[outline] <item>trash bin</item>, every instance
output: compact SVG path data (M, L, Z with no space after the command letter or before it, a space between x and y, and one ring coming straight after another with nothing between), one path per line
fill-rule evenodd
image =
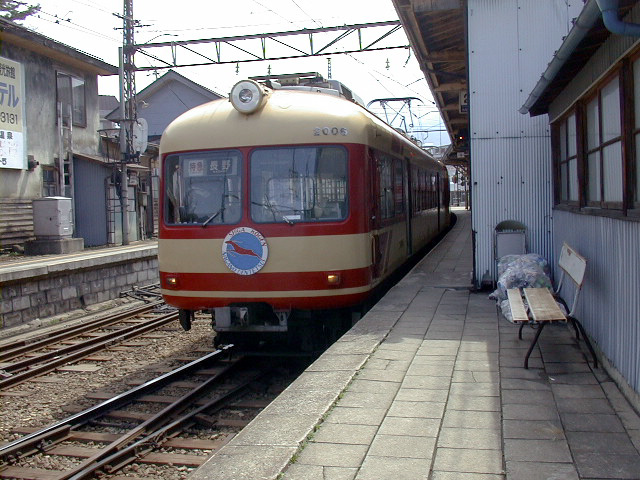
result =
M526 242L526 235L527 227L521 222L514 220L506 220L501 222L495 227L494 252L494 273L493 277L497 282L497 264L499 259L504 256L513 254L520 255L527 253Z

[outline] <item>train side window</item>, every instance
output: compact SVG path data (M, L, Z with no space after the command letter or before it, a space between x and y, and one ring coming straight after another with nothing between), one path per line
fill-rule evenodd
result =
M165 214L164 219L167 224L233 224L239 221L242 213L241 170L241 154L236 150L177 154L168 156L165 161Z
M304 147L268 148L254 150L251 155L251 216L254 221L263 223L335 221L345 219L348 213L347 196L347 152L343 147L331 146L308 146Z
M385 219L393 217L394 213L393 182L392 159L385 155L380 155L378 159L378 169L380 181L379 184L379 198L381 218Z

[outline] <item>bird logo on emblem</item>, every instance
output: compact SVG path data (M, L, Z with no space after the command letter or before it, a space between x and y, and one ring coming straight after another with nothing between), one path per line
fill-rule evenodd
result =
M259 271L266 263L268 256L268 246L265 238L257 231L248 227L238 227L229 232L225 237L222 244L222 258L229 269L233 272L240 275L251 275Z

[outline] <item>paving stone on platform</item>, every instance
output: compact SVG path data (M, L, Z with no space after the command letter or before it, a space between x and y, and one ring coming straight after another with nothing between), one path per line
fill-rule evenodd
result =
M499 412L501 408L500 397L475 397L467 395L461 395L449 395L447 402L447 409L453 410L472 411L486 411Z
M437 442L437 447L488 450L502 450L502 437L499 430L491 428L457 428L443 427L440 432Z
M558 411L562 413L573 413L596 414L609 414L613 415L615 413L609 401L605 398L557 398L556 400Z
M630 437L625 433L591 432L566 432L568 442L572 452L590 452L598 455L603 454L638 455L638 452L632 443ZM640 477L640 469L638 472Z
M452 428L490 428L501 429L501 417L500 412L484 411L469 411L453 410L447 409L444 416L442 426Z
M471 473L496 474L503 474L503 466L502 452L495 450L462 449L458 448L437 448L433 469L435 471L441 471Z
M550 406L540 405L507 404L503 406L503 418L513 420L550 420L559 421L560 419L559 415L555 408L548 408Z
M569 448L565 439L518 439L506 438L504 442L504 455L506 461L522 461L543 462L568 463L572 462L572 457Z
M330 467L326 467L319 465L309 465L291 464L282 477L282 480L353 480L358 470L357 468Z
M339 405L332 409L329 414L324 423L340 423L356 425L372 425L379 426L382 422L388 409L380 408L370 408L346 407Z
M577 432L601 432L620 433L625 431L620 419L615 415L604 414L564 413L560 413L565 430L568 432L572 431Z
M431 464L431 459L417 458L402 458L367 456L363 464L356 477L356 480L427 480L429 477L429 471Z
M356 468L361 465L369 448L369 445L351 445L327 443L308 443L300 453L296 463L310 465L320 465L338 467L352 467Z
M560 440L565 438L565 435L562 424L558 419L557 421L551 420L536 421L528 420L511 420L505 419L503 422L503 434L505 439L543 439Z
M391 417L386 417L380 427L379 434L396 435L406 435L416 437L436 437L440 426L441 419L421 418Z
M574 456L576 466L581 477L586 478L611 479L621 480L622 479L629 479L637 480L640 476L640 455L600 454L596 455L590 452L577 452Z
M573 463L528 462L512 461L507 461L506 466L507 478L515 480L581 480Z
M331 443L340 444L363 445L370 445L374 438L378 429L378 425L362 425L335 423L326 423L314 434L311 441L314 443Z
M444 402L408 401L402 401L398 400L393 403L387 414L390 417L403 417L426 418L442 418L446 404Z
M375 436L367 455L372 456L404 458L414 458L431 459L434 454L436 439L435 437L426 437L418 439L416 437L407 435L390 435L380 434Z
M431 480L504 480L506 476L499 474L482 474L472 473L450 472L433 471L432 473Z

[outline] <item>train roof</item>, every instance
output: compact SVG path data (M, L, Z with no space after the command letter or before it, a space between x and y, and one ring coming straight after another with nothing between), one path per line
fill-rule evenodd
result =
M349 99L344 90L338 92L324 79L287 84L287 78L278 77L285 85L271 78L264 80L260 77L236 83L253 90L260 89L257 95L262 99L254 112L242 113L233 106L234 90L244 91L235 87L229 99L215 100L192 109L180 116L169 125L162 136L160 147L162 153L194 150L276 145L343 143L365 144L390 153L395 152L410 157L430 157L433 162L440 163L406 136L398 132L366 108L354 98ZM258 85L256 80L265 81Z

